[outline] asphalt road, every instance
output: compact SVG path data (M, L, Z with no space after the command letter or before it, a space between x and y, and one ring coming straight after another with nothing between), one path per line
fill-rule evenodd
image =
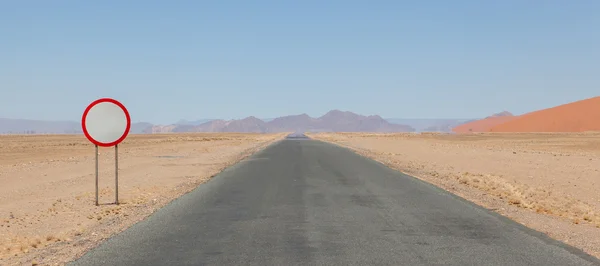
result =
M275 144L230 168L190 193L174 201L148 218L109 240L71 265L333 265L599 265L597 260L573 248L562 244L428 184L385 167L379 163L355 154L344 148L322 142L295 137Z

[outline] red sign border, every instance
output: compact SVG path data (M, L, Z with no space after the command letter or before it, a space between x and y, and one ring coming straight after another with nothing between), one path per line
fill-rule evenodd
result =
M96 100L87 106L82 116L82 120L81 121L83 132L86 138L91 142L96 145L104 147L109 147L117 145L125 139L129 133L131 126L131 121L130 116L128 111L123 104L116 100L111 98L103 98ZM126 117L127 123L125 131L121 137L117 140L113 142L107 143L100 142L92 138L87 129L85 123L86 118L90 110L96 105L105 102L109 102L114 104L121 108L124 112Z

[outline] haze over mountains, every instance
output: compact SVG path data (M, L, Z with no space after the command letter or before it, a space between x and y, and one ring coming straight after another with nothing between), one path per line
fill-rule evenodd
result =
M447 133L452 132L452 129L457 126L467 122L474 121L474 119L438 119L432 118L428 119L402 118L388 118L386 119L389 123L407 125L415 129L416 132L445 132Z
M488 132L569 132L600 131L600 97L595 97L516 116L509 112L505 111L480 119L403 119L393 118L385 119L377 115L365 116L346 111L333 110L318 118L313 118L306 114L292 115L267 119L262 119L252 116L238 120L204 119L192 121L182 120L170 125L154 125L150 123L133 123L130 132L134 134L153 133L186 132L250 132L261 133L284 132L444 132L465 133ZM0 134L81 134L81 127L79 122L69 121L44 121L0 118Z
M407 125L393 123L377 115L365 116L345 111L333 110L320 117L314 119L306 114L293 115L267 119L260 119L253 116L238 120L202 119L193 121L181 120L171 125L154 125L150 123L133 123L130 133L134 134L149 133L191 132L271 132L310 131L314 132L325 131L338 131L355 132L359 131L370 132L412 132L416 129ZM73 121L44 121L20 119L0 119L0 133L5 134L9 133L18 134L82 134L80 123ZM423 119L416 119L422 123ZM409 118L406 122L412 122ZM430 120L435 124L435 120Z
M509 121L516 118L513 114L507 111L502 111L504 112L497 113L482 119L469 121L455 127L451 130L457 133L482 132L486 132L490 129L495 126Z
M16 119L0 118L0 134L83 134L80 122L70 121L47 121L23 119ZM149 128L153 126L152 123L140 122L138 123L132 123L130 131L131 133L136 134L142 133Z
M17 119L0 118L0 133L7 134L26 134L49 133L72 134L76 134L83 133L79 122L69 121L41 121L37 120Z
M346 111L333 110L318 118L313 118L306 114L294 115L280 117L273 119L268 122L253 116L237 120L212 120L198 125L184 124L179 124L163 126L154 126L144 133L181 132L247 132L260 133L283 132L321 132L323 131L332 132L412 132L416 129L406 125L393 124L389 122L377 115L365 116Z

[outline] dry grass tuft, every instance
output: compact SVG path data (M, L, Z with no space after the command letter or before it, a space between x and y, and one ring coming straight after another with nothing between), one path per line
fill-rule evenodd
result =
M34 248L38 248L42 246L42 241L40 239L37 239L33 240L30 244L30 246Z
M469 172L465 172L454 177L461 184L478 189L496 197L506 200L508 204L526 209L530 209L536 212L550 215L568 218L572 220L578 220L575 224L579 224L581 220L588 222L596 221L600 220L600 216L594 213L592 206L585 203L557 193L552 193L544 188L532 188L526 185L508 181L501 177L493 175L474 174Z
M24 253L28 253L29 251L29 249L28 245L25 245L23 244L19 246L19 250Z

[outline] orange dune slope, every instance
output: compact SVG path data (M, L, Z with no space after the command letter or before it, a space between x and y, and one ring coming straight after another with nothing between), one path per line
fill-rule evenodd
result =
M600 131L600 96L558 106L529 113L519 116L515 119L492 127L489 131L493 132L573 132L596 131Z
M456 133L484 132L488 132L491 128L495 126L515 119L516 117L510 113L505 111L504 112L492 115L483 119L478 120L471 122L466 123L453 128L452 131Z

